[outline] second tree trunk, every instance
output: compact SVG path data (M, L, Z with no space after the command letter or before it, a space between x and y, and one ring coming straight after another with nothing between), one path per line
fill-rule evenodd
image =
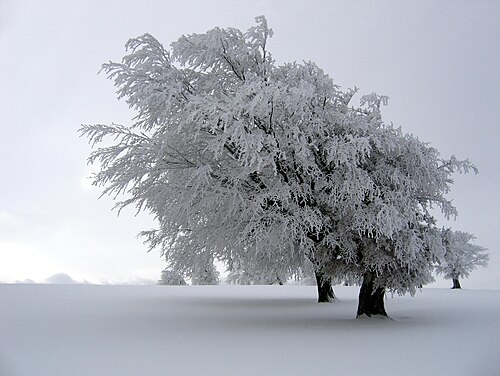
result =
M374 315L378 315L382 316L387 317L387 314L385 310L384 300L385 296L385 289L380 287L374 288L374 284L375 274L371 272L366 272L363 277L363 280L359 295L357 317L364 315L370 317Z
M316 282L317 282L318 296L318 302L321 303L329 302L333 302L335 298L331 282L331 278L327 278L322 274L318 272L315 272Z
M453 281L453 285L452 289L461 289L461 286L458 278L453 278L452 281Z

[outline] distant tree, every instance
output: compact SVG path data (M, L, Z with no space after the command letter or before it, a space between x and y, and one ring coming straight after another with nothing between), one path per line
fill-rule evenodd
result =
M441 233L445 251L443 260L437 267L437 272L441 274L447 279L452 279L453 283L452 289L461 289L459 278L467 278L476 267L486 267L489 261L489 257L485 248L471 243L475 239L474 235L466 232L456 231L449 229L443 229Z
M267 48L267 40L272 34L264 17L258 17L256 25L244 33L239 30L215 28L205 33L183 36L167 50L149 34L130 40L126 46L130 52L120 63L105 63L102 68L114 82L119 94L137 113L133 125L83 125L80 132L95 146L107 136L115 139L115 145L97 148L88 159L101 165L93 183L104 186L104 194L128 194L128 199L116 204L119 209L129 205L152 212L158 223L158 229L142 233L151 249L159 247L170 263L188 276L196 264L196 256L202 252L232 267L243 264L249 270L264 268L269 277L299 274L306 261L312 263L317 282L319 301L333 299L332 281L362 281L358 315L386 314L383 308L386 289L400 293L413 292L417 286L430 280L433 263L443 252L433 227L435 222L428 208L436 204L447 216L454 215L454 208L444 195L449 191L451 173L475 169L468 161L442 160L437 151L414 137L382 122L379 106L388 99L374 94L363 96L359 108L350 106L355 90L341 91L321 69L311 62L276 65Z
M183 277L178 273L170 269L166 269L161 272L161 276L159 281L156 283L159 285L186 285L186 283Z
M192 264L191 281L193 285L215 285L219 284L219 273L214 265L214 261L211 255L207 253L202 254L197 256Z
M291 276L289 271L279 262L277 260L266 258L261 254L249 252L243 257L236 256L228 265L228 272L227 282L235 284L248 285L271 285L276 284L283 285Z
M246 285L275 285L273 284L284 285L286 282L286 280L281 279L276 275L273 279L273 275L264 275L260 274L256 275L252 274L246 270L240 270L234 270L229 273L226 279L227 282L231 284Z

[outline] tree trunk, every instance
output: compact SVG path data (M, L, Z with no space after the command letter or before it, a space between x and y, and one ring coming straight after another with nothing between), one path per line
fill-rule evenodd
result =
M385 292L384 288L374 288L374 281L375 277L374 273L370 272L366 272L363 277L362 285L360 289L357 314L357 318L363 315L370 317L374 315L378 315L386 317L388 316L385 310L384 302Z
M452 289L461 289L461 286L458 278L453 278L452 281L453 281L453 285Z
M335 301L335 296L333 290L331 282L331 278L327 278L319 272L315 271L315 275L317 284L318 294L318 303L327 303Z

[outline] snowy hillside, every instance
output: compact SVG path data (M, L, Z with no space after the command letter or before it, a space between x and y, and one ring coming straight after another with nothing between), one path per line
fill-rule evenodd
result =
M500 326L497 321L500 310L500 291L425 289L415 297L396 297L387 299L387 308L392 320L355 319L357 288L336 287L338 302L331 304L315 304L315 288L302 286L183 286L177 287L153 286L35 285L0 285L0 376L137 376L166 375L402 375L498 375L500 371Z

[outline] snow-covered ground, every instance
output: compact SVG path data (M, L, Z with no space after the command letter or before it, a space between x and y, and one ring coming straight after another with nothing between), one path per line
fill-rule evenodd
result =
M357 287L336 287L338 301L332 304L315 304L315 288L303 286L179 286L17 285L0 285L0 376L109 376L196 375L371 375L419 375L474 375L500 375L500 291L425 289L414 297L388 297L386 304L392 320L368 319L355 319Z

